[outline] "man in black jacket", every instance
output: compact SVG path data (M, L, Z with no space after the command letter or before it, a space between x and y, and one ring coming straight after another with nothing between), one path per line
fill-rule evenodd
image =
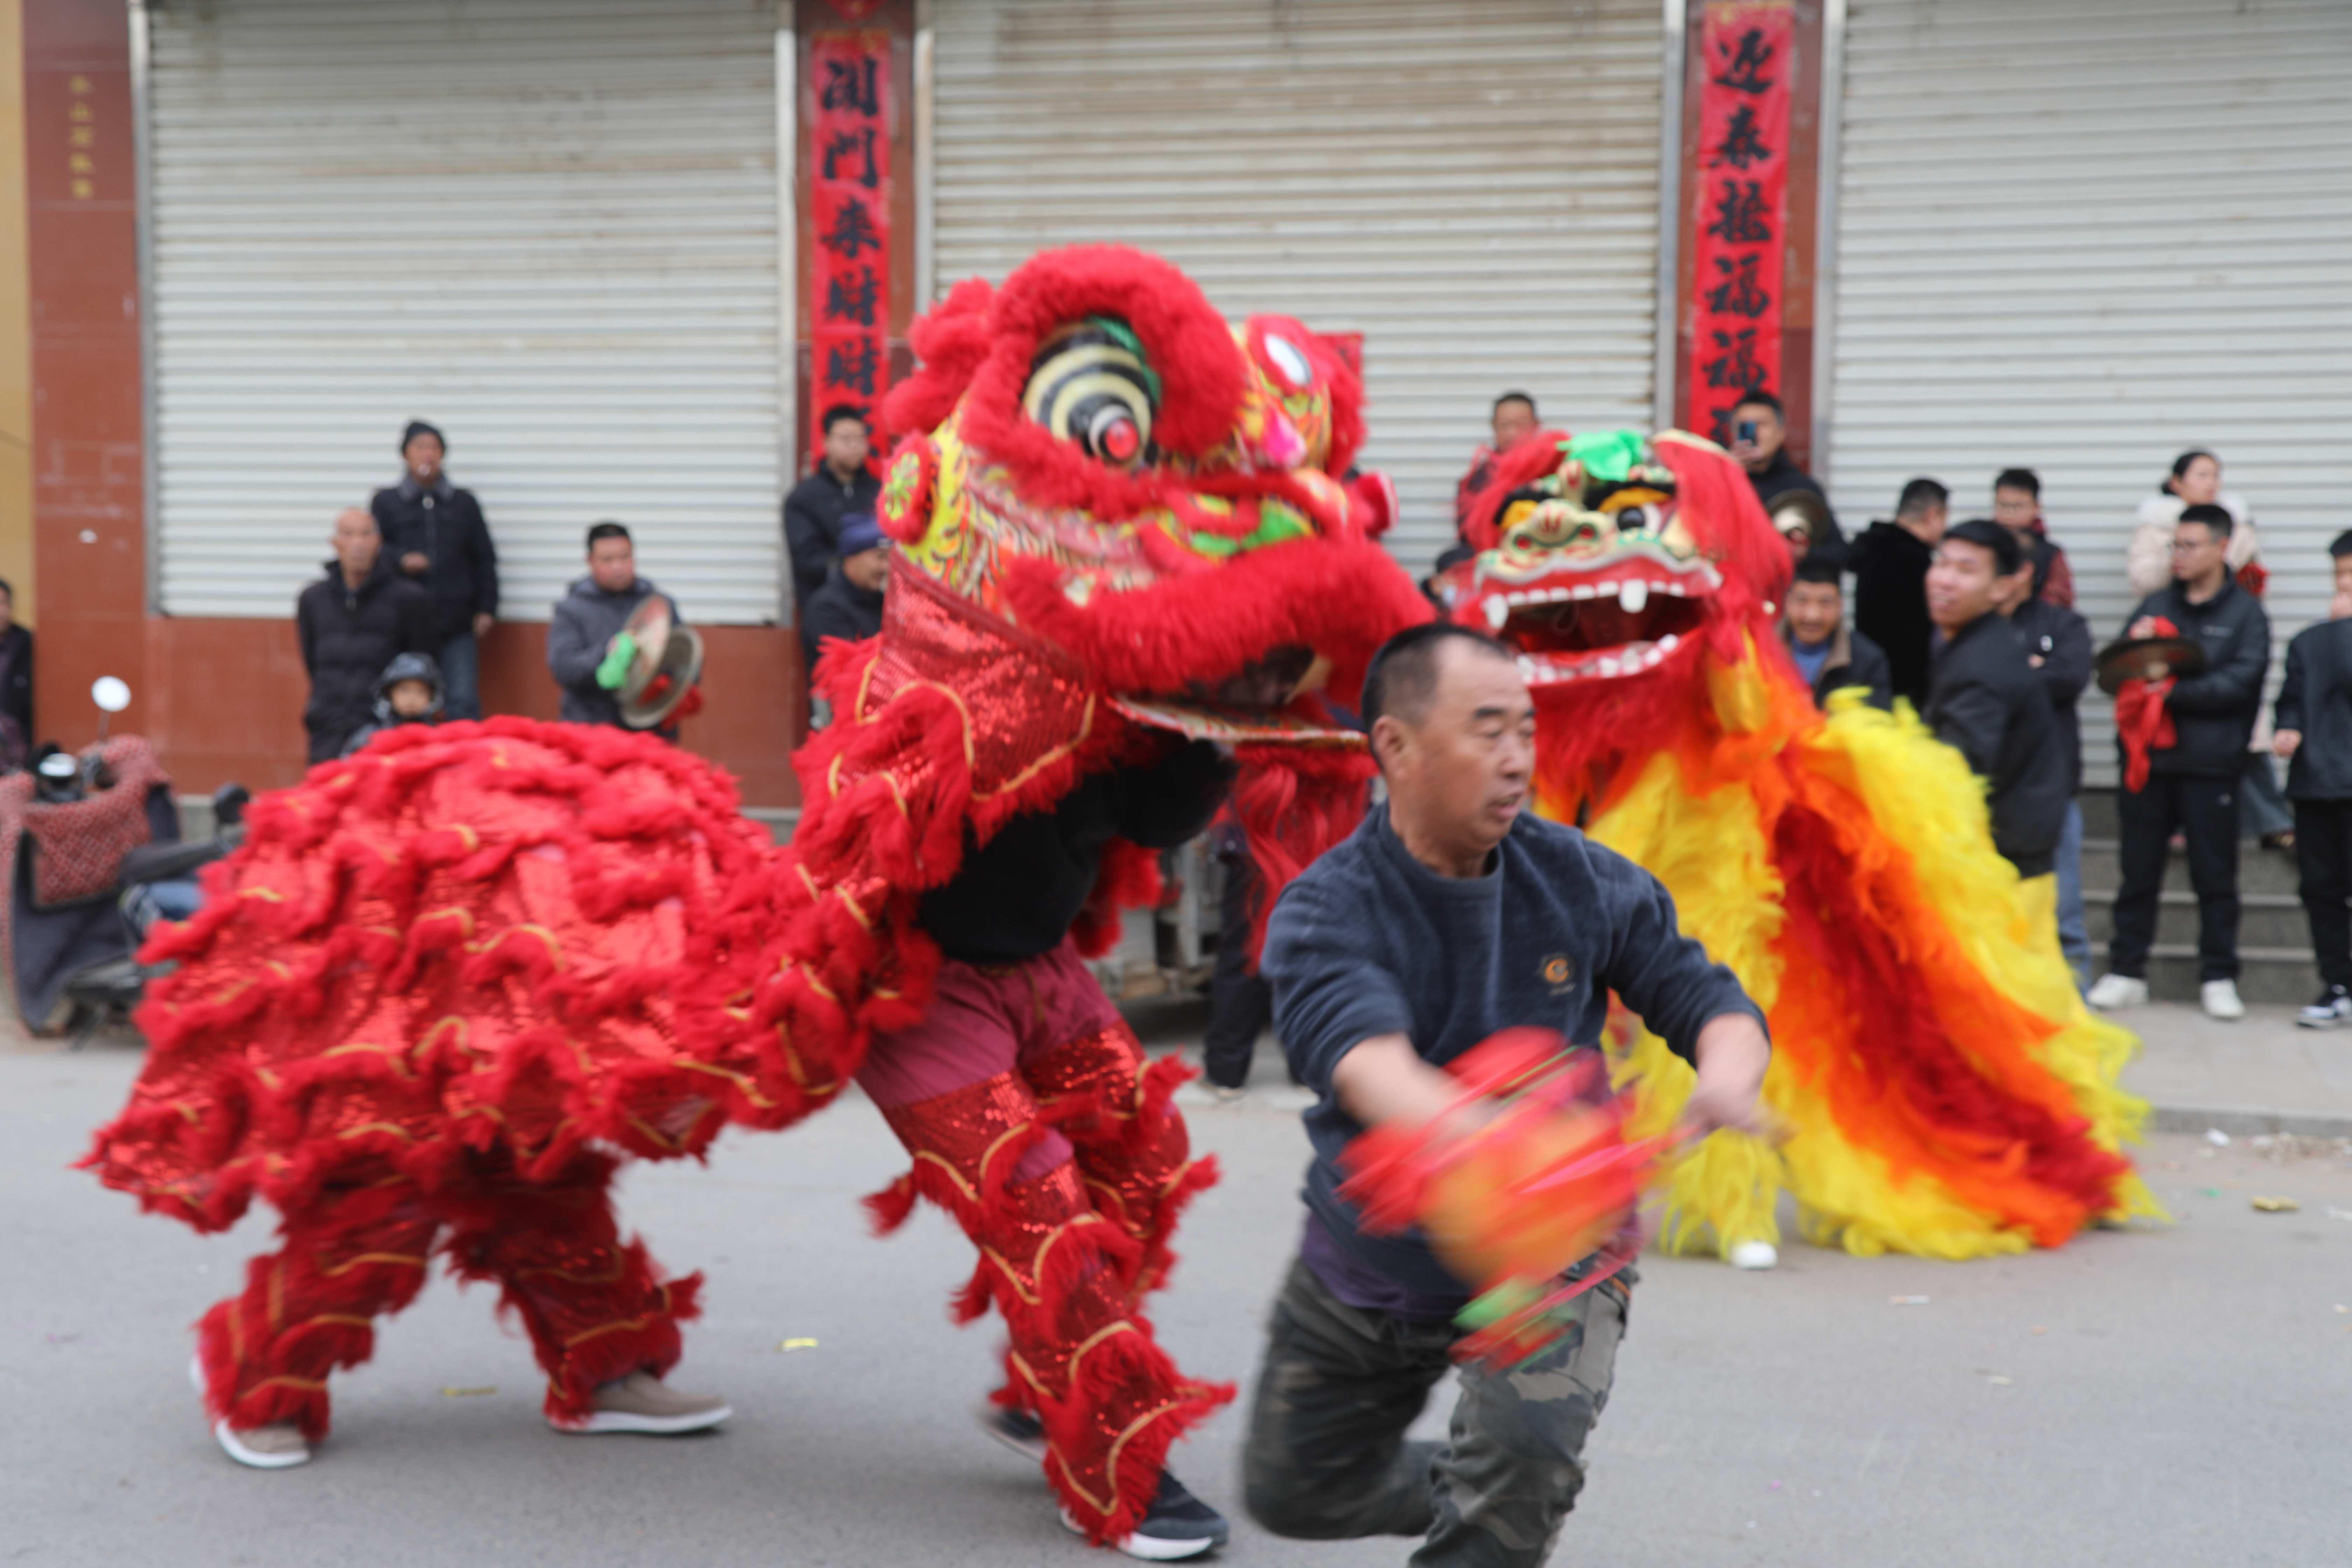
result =
M2049 698L2015 636L1996 606L2000 579L2018 574L2025 562L2013 536L1989 520L1970 520L1944 534L1925 584L1926 604L1940 636L1924 719L1939 739L1961 752L1972 771L1987 782L1995 848L2025 878L2051 873L2070 794Z
M2335 586L2328 619L2299 632L2287 647L2285 679L2274 710L2273 751L2289 761L2286 794L2294 805L2300 888L2323 985L2319 997L2301 1011L2297 1022L2305 1027L2333 1027L2352 1020L2352 531L2331 542Z
M1948 488L1929 478L1915 478L1903 487L1894 521L1874 521L1852 546L1851 563L1855 578L1853 624L1887 655L1894 695L1923 707L1928 693L1932 626L1924 597L1924 583L1948 521Z
M2081 879L2081 854L2084 826L2078 798L2082 776L2078 703L2095 668L2088 623L2071 610L2041 595L2042 565L2020 537L2021 566L2000 581L1996 606L2006 616L2050 700L2055 729L2055 745L2066 765L2067 805L2053 867L2058 879L2057 920L2061 948L2080 985L2087 984L2092 958Z
M798 610L825 583L830 568L840 552L839 540L846 516L876 513L880 483L866 467L871 444L864 417L848 406L835 406L824 415L824 457L813 473L792 490L784 504L784 525Z
M1782 634L1792 660L1811 686L1817 707L1827 710L1829 693L1847 687L1863 689L1871 706L1891 710L1889 667L1885 654L1867 637L1845 626L1841 572L1835 561L1811 552L1795 564L1794 578L1788 591Z
M327 562L325 577L303 589L297 605L297 636L312 689L302 718L309 735L309 762L315 763L340 756L349 737L371 718L378 678L397 653L433 651L432 605L423 589L391 570L374 516L353 507L338 515L333 532L334 559Z
M443 675L446 716L453 720L480 719L478 643L494 623L499 598L496 552L482 511L472 491L453 488L443 468L446 443L436 426L413 419L403 433L401 449L405 469L396 485L375 492L370 508L399 571L425 590L433 605L436 661Z
M2201 1000L2207 1014L2224 1020L2243 1017L2244 1006L2237 993L2239 919L2237 787L2258 710L2270 649L2268 620L2256 597L2233 583L2225 557L2233 519L2219 505L2194 505L2182 510L2172 548L2173 584L2144 600L2125 625L2127 637L2157 636L2161 620L2204 650L2204 672L2173 679L2162 700L2177 736L2173 744L2151 750L2146 786L2117 792L2122 867L2107 971L2086 994L2092 1005L2105 1008L2138 1004L2147 998L2145 976L2171 836L2178 829L2186 838L2191 883L2200 902Z

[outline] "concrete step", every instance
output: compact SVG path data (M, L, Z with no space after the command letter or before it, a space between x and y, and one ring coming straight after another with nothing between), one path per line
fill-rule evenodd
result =
M2251 1005L2302 1005L2309 1002L2319 991L2318 974L2307 947L2296 949L2242 947L2239 953L2242 969L2237 984L2242 998ZM2147 975L2152 1000L2163 1002L2197 1002L2201 976L2194 942L2186 944L2159 942L2151 949ZM2104 972L2104 944L2095 948L2094 973Z
M2242 894L2296 895L2300 876L2292 853L2264 849L2250 842L2242 845L2239 859L2239 885ZM2083 877L2086 890L2092 888L2114 889L2121 882L2119 847L2115 839L2086 837L2083 853ZM2174 850L2168 860L2166 887L2185 889L2189 885L2186 850Z
M2239 940L2242 947L2295 949L2308 944L2308 927L2299 899L2281 894L2242 894ZM2168 888L2159 897L2157 942L2194 945L2199 931L2196 898L2190 890ZM2103 946L2113 932L2113 889L2085 889L2086 927L2093 942Z

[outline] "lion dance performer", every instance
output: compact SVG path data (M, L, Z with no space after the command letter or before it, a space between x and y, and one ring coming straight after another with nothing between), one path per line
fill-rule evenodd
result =
M1168 1101L1181 1069L1152 1066L1084 979L1076 952L1156 889L1149 849L1213 807L1228 773L1269 883L1277 886L1360 816L1370 764L1314 695L1326 676L1350 689L1382 636L1425 613L1340 482L1362 429L1354 378L1297 322L1262 317L1232 328L1172 267L1131 251L1093 247L1040 255L995 289L967 282L915 329L924 366L890 405L908 439L889 468L884 510L899 551L880 637L828 648L816 672L837 719L796 757L804 810L790 847L768 850L720 774L655 740L509 719L393 734L254 805L247 845L214 874L205 908L152 950L180 966L141 1016L152 1052L128 1110L99 1135L88 1163L106 1181L205 1231L231 1225L258 1194L284 1214L283 1246L199 1324L199 1380L222 1443L248 1462L298 1463L328 1429L327 1374L367 1359L374 1319L412 1299L436 1248L463 1278L496 1279L549 1374L548 1417L562 1430L667 1430L725 1414L663 1386L700 1280L667 1278L614 1224L607 1186L620 1158L701 1156L725 1125L779 1129L827 1104L861 1075L916 1161L874 1204L887 1224L927 1195L962 1223L982 1254L958 1313L1000 1309L1012 1342L1003 1410L1026 1418L1067 1520L1093 1539L1160 1558L1208 1549L1224 1524L1163 1476L1168 1445L1230 1391L1183 1377L1156 1343L1141 1301L1167 1276L1176 1209L1212 1177Z
M2054 942L2049 878L2022 882L1993 849L1980 784L1907 711L1885 715L1849 695L1818 714L1773 631L1789 559L1735 464L1710 442L1681 433L1605 432L1572 438L1552 432L1514 452L1479 501L1475 558L1452 570L1441 586L1454 619L1491 631L1517 649L1538 708L1537 807L1650 868L1671 890L1684 923L1765 1005L1779 1048L1765 1089L1786 1142L1718 1132L1676 1167L1667 1188L1666 1243L1683 1251L1714 1247L1747 1268L1775 1261L1777 1193L1793 1191L1810 1239L1866 1256L1892 1249L1955 1259L2062 1244L2086 1224L2154 1207L2120 1151L2145 1110L2116 1084L2136 1042L2082 1006ZM1638 1081L1643 1131L1664 1126L1690 1081L1656 1037L1619 1019L1619 1076Z

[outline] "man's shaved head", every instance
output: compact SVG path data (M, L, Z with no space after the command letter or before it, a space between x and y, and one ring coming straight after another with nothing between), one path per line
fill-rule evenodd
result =
M1365 687L1363 711L1374 755L1388 784L1390 821L1412 855L1444 876L1477 876L1496 845L1508 835L1528 795L1534 752L1535 710L1516 657L1493 638L1462 626L1440 623L1414 627L1395 637L1377 654Z
M1374 656L1363 689L1360 716L1367 731L1381 717L1391 715L1410 725L1424 721L1437 687L1442 651L1447 643L1458 642L1509 664L1514 655L1499 641L1472 628L1440 621L1412 626L1390 638Z

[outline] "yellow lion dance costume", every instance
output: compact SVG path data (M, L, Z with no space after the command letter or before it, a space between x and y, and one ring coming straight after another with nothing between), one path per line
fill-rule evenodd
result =
M1716 446L1681 432L1532 438L1507 457L1472 519L1480 552L1439 580L1453 617L1492 631L1517 649L1538 710L1537 807L1651 868L1675 895L1684 928L1734 970L1769 1016L1777 1049L1764 1094L1787 1134L1779 1144L1719 1131L1676 1166L1666 1186L1664 1244L1683 1252L1778 1241L1778 1193L1794 1194L1807 1240L1867 1256L1892 1250L1957 1259L2063 1244L2087 1223L2156 1209L2120 1147L2136 1134L2146 1107L2116 1086L2137 1041L2084 1009L2055 945L2050 879L2024 881L1993 851L1981 783L1908 711L1883 714L1846 693L1822 715L1787 658L1774 624L1789 563L1743 473ZM1691 1070L1628 1019L1612 1033L1612 1070L1638 1085L1639 1128L1663 1127L1688 1095Z

